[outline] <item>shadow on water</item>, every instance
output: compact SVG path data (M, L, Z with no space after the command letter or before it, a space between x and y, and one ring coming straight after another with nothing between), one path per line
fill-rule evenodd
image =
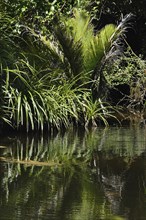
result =
M104 129L100 128L89 131L75 131L71 130L63 134L58 134L52 137L47 134L43 136L36 135L22 136L24 135L4 137L0 139L0 219L4 220L11 219L31 219L78 220L82 219L89 220L96 220L100 219L107 220L121 220L125 219L132 220L139 220L146 219L146 145L145 128L136 127L122 128L112 128Z

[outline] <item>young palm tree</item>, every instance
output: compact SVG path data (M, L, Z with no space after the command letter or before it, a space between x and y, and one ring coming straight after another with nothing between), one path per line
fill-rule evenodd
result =
M75 45L80 43L82 45L78 48L81 49L79 56L80 69L78 69L84 78L87 72L90 80L91 80L90 87L92 91L93 100L95 101L102 96L102 98L105 94L103 95L105 88L106 84L106 80L103 74L103 69L106 62L109 58L116 56L119 54L121 37L123 36L126 31L128 27L129 20L131 19L131 14L127 15L121 22L118 26L111 24L109 24L104 27L95 34L93 25L91 24L91 20L89 15L85 11L81 11L74 9L74 17L67 21L67 30L69 34L73 37L74 43ZM82 62L80 61L82 57Z
M116 55L117 55L117 48L119 51L119 46L118 41L124 34L127 29L127 25L130 18L131 18L131 14L127 15L121 22L118 26L111 24L107 25L95 34L93 25L91 24L91 20L89 15L87 12L76 9L74 9L73 17L65 21L56 21L57 25L54 24L52 31L54 38L53 42L48 39L44 38L43 36L39 36L40 41L47 46L49 51L49 61L53 62L52 67L52 73L58 68L62 75L68 79L72 79L73 77L78 76L79 78L78 85L83 83L88 84L88 88L92 89L92 95L94 101L100 97L106 82L102 71L105 64L108 59Z

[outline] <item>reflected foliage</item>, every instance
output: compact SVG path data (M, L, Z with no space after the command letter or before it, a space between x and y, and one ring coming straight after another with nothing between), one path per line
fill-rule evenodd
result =
M107 219L129 219L146 216L145 209L141 209L145 204L146 174L145 176L145 146L146 140L144 134L146 129L142 128L131 127L131 128L124 128L96 129L86 132L77 131L72 130L66 133L49 136L10 136L9 139L1 139L0 147L1 199L1 209L4 216L8 215L5 209L10 209L15 203L16 212L11 214L18 217L26 215L47 218L49 214L51 218L60 219L59 216L63 219L79 219L94 219L98 218ZM27 163L21 164L22 160ZM33 205L33 210L29 208ZM34 161L33 165L30 161Z

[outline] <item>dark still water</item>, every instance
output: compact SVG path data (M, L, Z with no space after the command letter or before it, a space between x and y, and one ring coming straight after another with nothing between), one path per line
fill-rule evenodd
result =
M0 219L3 220L46 220L138 220L142 220L146 219L146 128L130 127L117 128L113 127L108 129L98 128L91 131L75 131L71 130L63 134L58 134L53 136L47 135L42 136L36 135L23 136L19 135L11 135L0 138Z

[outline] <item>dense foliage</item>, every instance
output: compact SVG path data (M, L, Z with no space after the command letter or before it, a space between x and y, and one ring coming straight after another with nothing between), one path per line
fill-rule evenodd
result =
M14 1L0 1L1 10L0 17L0 44L1 48L0 55L0 63L1 67L0 78L0 117L2 126L6 122L11 124L15 128L20 128L25 127L27 131L36 129L43 130L44 126L48 128L56 128L67 127L71 124L81 124L85 126L89 124L97 125L101 119L107 126L107 118L112 116L113 109L107 101L108 95L108 91L118 85L123 84L131 85L132 92L128 94L129 103L132 107L140 103L144 106L145 90L145 62L139 57L129 50L128 55L122 51L129 47L125 36L131 29L131 13L122 18L118 25L110 22L103 24L102 15L114 17L114 22L119 20L120 15L115 12L110 12L110 6L102 1L95 1L91 3L90 1L67 1L63 2L57 1ZM139 84L139 94L137 97L137 88ZM115 5L114 1L111 5ZM126 10L123 14L127 14Z

